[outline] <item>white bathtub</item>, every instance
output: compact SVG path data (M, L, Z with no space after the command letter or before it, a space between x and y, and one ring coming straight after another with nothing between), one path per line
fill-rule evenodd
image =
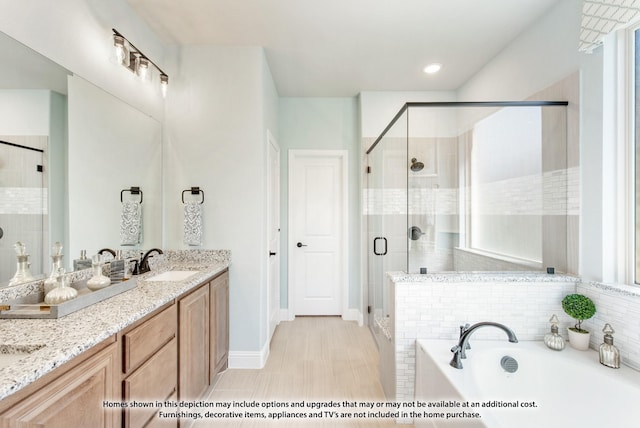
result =
M451 348L457 342L450 340L416 340L416 401L417 405L429 403L444 405L440 407L419 407L420 412L444 413L445 417L414 418L415 427L463 427L516 428L533 427L538 428L640 427L640 373L623 365L619 370L600 365L598 353L594 351L576 351L569 347L559 352L548 349L542 342L522 342L513 344L506 341L488 341L476 340L470 339L472 349L467 351L467 358L462 360L464 368L458 370L448 365L452 357ZM511 356L518 361L518 371L509 374L499 365L503 356ZM470 407L473 402L498 405L502 407ZM466 417L470 413L480 413L480 418ZM505 403L515 404L519 407L505 407ZM462 407L464 402L469 403L469 407ZM443 407L452 404L460 407Z

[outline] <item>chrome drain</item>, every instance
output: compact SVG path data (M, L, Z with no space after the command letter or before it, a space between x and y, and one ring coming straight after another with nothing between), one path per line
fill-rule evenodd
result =
M501 366L505 371L509 373L513 373L517 371L518 369L518 363L516 359L512 357L508 356L503 356L500 362Z

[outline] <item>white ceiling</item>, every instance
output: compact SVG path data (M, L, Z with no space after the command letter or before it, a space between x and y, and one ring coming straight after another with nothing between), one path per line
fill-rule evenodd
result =
M524 30L561 0L126 0L131 6L167 44L208 44L226 46L263 46L278 92L280 96L352 96L362 91L399 91L456 90ZM422 72L424 66L433 62L443 63L443 68L437 75L429 76Z

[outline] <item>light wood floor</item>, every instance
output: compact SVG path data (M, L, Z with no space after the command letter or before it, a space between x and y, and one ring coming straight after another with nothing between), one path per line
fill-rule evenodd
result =
M337 317L298 317L293 321L280 323L273 337L268 361L264 369L229 369L223 373L215 388L207 399L212 402L254 401L262 403L275 402L293 402L334 401L342 404L345 400L353 402L385 401L378 373L378 351L367 327L360 327L354 322L344 321ZM195 428L215 426L234 428L273 426L282 427L396 427L393 419L352 418L338 419L324 417L320 419L283 419L276 421L252 418L248 419L203 420L196 423ZM319 410L307 408L302 409L282 408L268 410L275 412L284 411L288 412L335 411L329 408ZM362 409L345 409L341 411L365 411ZM411 425L399 425L406 428Z

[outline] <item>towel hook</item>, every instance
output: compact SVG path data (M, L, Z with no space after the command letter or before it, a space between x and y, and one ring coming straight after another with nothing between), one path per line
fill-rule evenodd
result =
M200 194L202 195L202 199L200 203L201 204L205 203L204 202L204 191L202 190L198 187L192 187L189 189L183 190L182 193L182 201L183 205L185 203L184 196L185 192L189 192L193 195L197 195Z
M140 195L140 204L142 204L143 200L143 193L139 186L133 186L129 189L122 189L121 194L120 198L122 203L123 201L123 193L125 192L129 192L133 195Z

